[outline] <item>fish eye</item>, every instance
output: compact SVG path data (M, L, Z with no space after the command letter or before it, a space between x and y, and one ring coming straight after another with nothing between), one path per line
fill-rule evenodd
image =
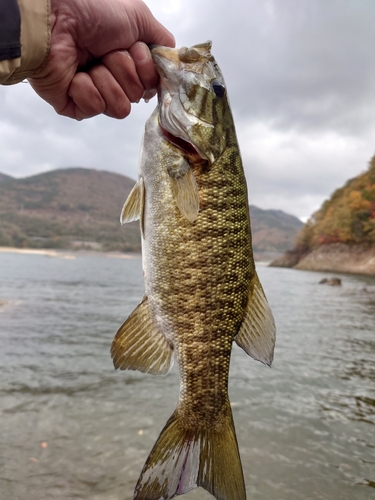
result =
M214 80L211 85L212 85L212 88L216 96L220 98L224 96L226 92L226 89L224 85L218 80Z

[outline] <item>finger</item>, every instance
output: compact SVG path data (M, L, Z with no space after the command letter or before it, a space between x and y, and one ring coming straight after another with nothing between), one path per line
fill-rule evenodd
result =
M73 117L79 120L92 117L102 113L106 110L106 104L101 94L88 73L82 72L78 72L73 78L69 87L68 94L70 96L71 100L68 107L63 110L60 114L71 117L73 111Z
M156 70L154 64L150 51L148 47L145 43L141 42L137 42L129 48L129 53L133 60L140 80L146 92L144 96L146 98L150 98L156 94L156 90L159 78Z
M120 119L128 116L131 110L131 105L129 99L115 78L105 65L100 64L90 69L88 73L97 89L98 89L105 104L105 114L111 117Z
M145 89L138 75L136 67L134 62L128 51L124 50L119 51L115 51L105 55L101 59L102 62L118 82L120 86L127 96L130 102L138 102L143 96Z

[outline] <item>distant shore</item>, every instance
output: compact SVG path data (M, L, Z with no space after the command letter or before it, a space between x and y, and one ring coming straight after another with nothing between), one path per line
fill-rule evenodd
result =
M137 258L141 258L141 253L131 252L127 253L123 252L104 252L93 250L86 250L52 249L44 249L8 247L0 247L0 253L14 253L25 254L42 255L50 257L54 257L72 259L76 258L77 255L104 255L111 258L125 258L123 259ZM280 257L280 253L272 252L254 252L254 259L258 265L267 265L276 258Z
M284 267L303 270L329 272L356 274L375 275L375 245L334 243L324 245L308 253L298 254L298 252L292 251L287 252L279 258L271 262L270 266L275 267Z
M132 253L110 252L104 252L89 250L76 250L76 251L65 249L42 249L27 248L5 247L0 247L0 253L16 253L23 254L42 255L50 257L53 257L69 259L75 259L79 255L105 255L106 257L117 258L123 258L127 259L134 258L138 258L142 255L139 253Z

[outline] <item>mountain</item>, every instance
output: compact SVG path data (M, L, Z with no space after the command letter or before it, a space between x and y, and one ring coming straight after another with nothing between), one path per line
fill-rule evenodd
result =
M6 174L0 172L0 182L12 179L12 177Z
M334 191L330 198L324 202L321 208L312 215L298 235L295 246L281 258L276 260L272 265L286 267L297 267L301 269L318 270L330 270L340 272L358 272L368 274L375 274L375 156L370 160L367 170L354 178L348 180L345 185Z
M304 224L296 217L279 210L270 209L264 210L250 204L250 209L252 229L252 234L253 248L254 252L281 253L294 246L295 239Z
M5 176L4 182L0 182L0 246L7 246L41 248L88 248L107 251L141 251L138 221L121 227L119 217L123 204L134 184L134 180L115 173L82 168L68 168L56 170L22 179L17 179ZM279 254L292 246L296 235L303 225L298 219L279 210L264 210L250 205L252 224L254 254L264 253Z
M125 200L134 184L133 180L115 173L81 168L69 168L52 171L22 179L12 178L0 183L0 245L6 246L44 248L91 248L103 250L140 251L140 236L137 222L121 226L119 220L121 209Z

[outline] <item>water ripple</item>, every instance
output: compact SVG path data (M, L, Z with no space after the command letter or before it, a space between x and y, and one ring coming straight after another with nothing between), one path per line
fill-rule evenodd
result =
M154 441L175 407L178 396L178 375L176 367L167 377L153 377L135 372L114 372L109 352L113 335L143 295L141 260L108 259L103 256L77 256L76 260L48 259L34 255L0 254L2 269L0 296L6 304L0 305L0 464L1 468L0 487L4 499L57 500L77 499L114 500L131 497L135 482ZM278 331L274 365L272 369L255 362L235 345L230 373L230 394L249 497L253 500L276 498L280 500L367 500L374 487L375 361L375 278L342 275L343 286L339 288L323 287L318 283L325 274L261 267L258 270L275 316ZM201 489L185 495L186 500L212 498Z

